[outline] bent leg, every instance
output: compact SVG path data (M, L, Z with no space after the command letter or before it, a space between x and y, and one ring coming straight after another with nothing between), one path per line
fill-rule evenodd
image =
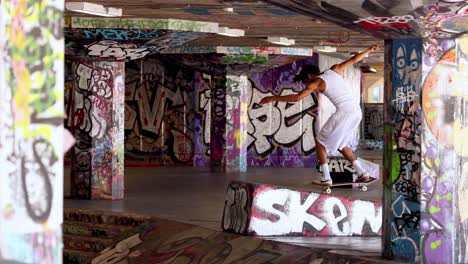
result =
M339 150L344 157L349 161L352 163L356 160L357 160L356 157L352 151L347 145L346 147L345 147L341 150Z

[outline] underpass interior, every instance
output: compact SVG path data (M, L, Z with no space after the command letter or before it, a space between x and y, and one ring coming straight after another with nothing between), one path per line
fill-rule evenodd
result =
M304 48L229 46L195 46L202 41L214 37L209 33L138 30L73 28L65 30L67 45L65 106L67 112L66 127L82 140L93 139L89 147L78 144L65 156L65 197L65 208L87 209L142 214L197 225L218 231L229 230L226 223L230 185L233 181L248 182L304 192L320 195L323 189L310 183L320 177L315 149L315 136L335 109L328 99L318 94L314 94L297 103L278 103L262 106L258 103L266 96L295 94L304 88L304 84L293 80L303 67L314 64L324 70L349 58L350 54L331 53ZM363 111L363 122L359 129L353 132L349 144L359 157L373 163L373 177L379 178L366 193L350 186L334 189L332 194L343 200L331 200L322 194L317 208L319 217L326 218L326 207L333 208L329 217L343 217L342 222L358 222L352 230L341 223L335 229L306 222L288 223L287 217L301 219L300 207L285 213L282 222L273 223L272 230L265 233L250 226L258 236L271 240L318 249L331 250L358 251L370 257L379 257L381 253L381 223L383 127L383 64L379 54L372 54L370 65L363 62L348 69L344 75ZM124 199L117 198L113 189L123 186L98 182L106 172L96 146L106 143L105 128L117 125L115 113L106 120L106 109L122 105L122 97L118 103L113 98L121 85L124 85L124 138L122 143L110 142L114 152L123 142L124 160ZM354 169L337 151L331 151L329 164L335 183L352 181ZM365 215L353 209L353 201L367 202L373 216L360 220L353 215ZM72 18L72 25L86 26L96 21ZM82 61L83 52L97 56L101 61ZM80 248L66 243L66 256L69 261L73 251ZM148 49L137 54L125 49L138 48L143 42ZM348 38L334 41L350 42L352 32L347 32ZM135 38L131 44L116 38ZM126 61L104 61L115 56ZM66 235L65 240L72 241L74 236ZM123 127L114 127L111 135ZM94 199L116 199L112 201L98 201ZM116 161L109 158L108 162L114 166ZM331 226L332 219L322 221ZM324 42L334 37L328 34ZM86 182L90 174L93 182ZM336 205L325 205L337 201ZM92 199L88 201L75 198Z
M468 157L466 115L468 49L466 1L400 1L368 0L306 1L274 0L252 1L210 0L97 1L90 3L63 1L5 1L0 2L0 163L6 176L0 187L0 263L365 263L466 263L468 259ZM322 71L341 63L376 44L381 48L344 70L342 76L354 100L359 103L363 117L358 129L348 132L348 144L375 181L364 187L350 185L327 189L311 184L320 178L315 139L336 109L325 95L316 92L296 102L260 103L265 97L298 95L307 85L294 79L305 69L316 66ZM334 184L355 181L355 168L338 151L328 150L328 164Z

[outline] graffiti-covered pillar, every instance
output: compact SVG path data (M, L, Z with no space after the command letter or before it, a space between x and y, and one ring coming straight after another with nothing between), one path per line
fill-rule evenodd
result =
M226 145L226 136L225 138L226 130L226 75L214 75L213 77L211 91L211 111L210 155L210 167L212 171L225 171L226 167L226 157L225 153Z
M0 263L62 263L62 237L61 226L63 218L63 146L64 130L63 125L64 109L63 102L64 68L63 64L64 50L63 25L62 26L64 1L24 1L2 0L0 6L0 182Z
M226 171L234 171L247 172L247 134L248 116L247 112L248 104L248 89L252 89L248 80L247 76L227 75L226 82L226 154Z
M430 43L426 43L424 53L422 99L423 120L422 129L422 186L421 195L424 199L420 224L421 234L421 256L423 263L468 263L467 241L468 237L468 133L467 125L468 71L468 35L457 40L449 39L432 39Z
M124 79L124 62L97 61L81 61L72 63L72 69L74 77L72 101L73 114L71 118L73 134L77 138L77 143L73 149L72 158L71 192L73 197L89 199L122 199L124 195L123 191L124 187L124 92L125 85Z
M193 128L194 126L194 149L193 166L197 168L210 168L210 159L211 123L211 83L212 76L200 72L196 72L194 78L194 88L192 96L196 100L193 100L193 108L195 113Z
M422 41L418 39L408 39L404 40L389 40L385 42L385 117L384 178L384 189L383 250L384 256L413 261L417 260L420 253L420 243L421 233L419 228L421 213L421 95Z

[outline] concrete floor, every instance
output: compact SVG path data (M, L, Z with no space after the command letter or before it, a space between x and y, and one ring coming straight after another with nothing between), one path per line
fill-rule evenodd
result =
M316 170L308 168L249 168L248 173L212 173L207 169L200 169L184 167L150 167L142 168L130 167L125 169L125 199L117 201L98 201L65 199L64 207L98 210L107 210L119 212L130 212L154 216L166 219L193 224L213 229L220 230L226 188L231 180L235 180L264 183L285 186L296 189L310 191L320 191L318 187L311 186L310 182L318 177ZM308 238L286 237L268 239L315 248L362 251L365 256L379 256L381 251L381 242L380 237L363 238L359 237L314 237ZM361 199L382 200L382 184L379 180L372 186L368 192L361 192L357 190L343 189L335 189L334 194ZM69 168L65 168L65 195L68 196L70 192L70 183Z

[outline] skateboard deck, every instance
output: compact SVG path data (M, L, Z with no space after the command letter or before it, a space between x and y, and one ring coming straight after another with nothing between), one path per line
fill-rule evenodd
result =
M322 191L328 194L331 193L331 189L334 187L343 186L356 186L360 187L360 190L363 191L367 191L367 185L371 184L378 180L379 179L374 178L370 178L368 181L364 182L354 182L340 183L332 184L331 186L327 184L324 184L318 181L313 181L312 184L318 186L323 187Z

